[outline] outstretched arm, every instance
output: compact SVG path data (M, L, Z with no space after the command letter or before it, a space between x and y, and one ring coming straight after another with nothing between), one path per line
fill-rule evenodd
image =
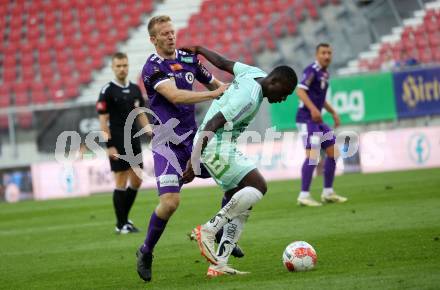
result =
M186 47L182 48L182 50L187 51L204 56L208 61L218 68L225 71L231 73L229 74L234 74L233 69L235 62L227 59L219 54L204 47L200 46L195 46L191 47Z
M193 91L178 89L173 81L168 81L159 85L156 89L159 93L165 97L168 101L174 104L193 104L217 98L223 94L223 92L230 86L224 84L219 86L218 88L212 91L195 92Z

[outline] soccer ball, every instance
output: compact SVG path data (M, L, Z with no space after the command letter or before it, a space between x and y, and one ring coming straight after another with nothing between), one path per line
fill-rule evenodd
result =
M291 272L296 271L307 271L313 269L316 263L317 259L316 251L311 245L306 242L302 241L295 241L288 245L283 253L282 259L283 263L287 270Z

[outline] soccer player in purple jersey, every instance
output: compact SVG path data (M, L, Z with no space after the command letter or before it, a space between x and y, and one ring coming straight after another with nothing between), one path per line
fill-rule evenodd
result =
M159 197L159 203L151 216L145 241L137 253L137 270L140 277L145 281L151 281L153 250L165 229L168 221L179 205L180 199L180 191L183 184L182 175L191 156L193 140L197 130L195 119L195 103L216 99L229 87L218 80L201 64L196 55L176 49L176 41L175 32L170 16L163 15L154 17L149 21L148 28L150 39L156 50L148 59L142 70L142 78L148 95L150 108L154 114L152 147L155 172ZM196 92L192 91L194 80L198 81L206 86L210 91ZM205 170L201 177L210 177L209 173Z
M301 101L297 114L296 119L298 129L303 140L306 151L306 158L302 167L302 178L301 191L298 197L297 201L299 205L308 206L320 206L323 204L313 199L310 194L310 186L321 148L325 150L326 154L326 158L324 162L324 188L321 197L321 201L325 203L339 203L346 202L347 198L338 195L334 192L333 187L336 165L336 159L338 156L338 150L335 146L335 137L333 131L327 124L323 123L321 111L324 107L333 117L336 128L340 123L340 118L334 109L326 100L326 94L328 87L329 74L327 69L331 62L332 58L332 50L329 44L325 43L321 43L316 48L316 61L304 69L301 83L298 85L297 94Z

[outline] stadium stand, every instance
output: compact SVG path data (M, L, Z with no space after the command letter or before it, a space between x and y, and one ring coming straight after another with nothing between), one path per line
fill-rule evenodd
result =
M126 52L129 58L129 62L130 66L128 78L133 81L139 80L140 73L148 55L154 51L154 47L150 43L146 27L150 17L148 16L143 18L142 23L130 32L128 40L118 44L118 50ZM174 26L177 31L183 27L187 26L188 20L191 15L199 11L202 0L183 1L179 0L167 0L155 3L154 8L153 15L160 15L165 14L170 16L173 20ZM80 95L77 100L81 102L96 102L97 94L101 89L104 84L113 78L113 74L110 67L110 59L107 58L102 69L94 74L92 82L87 86L81 90Z
M403 63L409 58L413 58L420 64L440 63L440 1L426 3L426 9L414 12L414 17L404 21L402 26L394 28L392 34L382 37L380 42L372 45L369 51L360 54L357 60L351 61L347 67L338 71L342 74L348 74L369 71L379 70L388 61L394 62L398 66L399 63Z
M257 2L248 0L239 2L228 0L210 0L204 1L199 12L191 16L188 26L178 31L178 46L203 44L227 55L232 59L240 59L244 62L252 64L257 63L256 56L265 50L274 51L278 50L277 39L287 36L297 35L297 25L307 18L318 20L321 16L319 11L322 7L330 4L339 5L341 1L335 0L265 0ZM213 67L209 66L221 79L231 79L225 72L216 71ZM193 27L200 27L203 29L193 29Z
M136 27L141 24L141 16L151 12L153 8L153 1L144 1L128 0L123 2L114 0L106 1L101 0L95 1L50 1L36 0L34 1L2 1L0 8L0 33L3 37L0 49L0 109L10 105L21 106L32 104L56 103L72 100L78 96L80 87L89 83L92 79L92 72L103 67L105 57L114 52L118 43L127 39L129 28ZM29 128L32 122L31 114L18 114L18 123L21 128ZM3 115L0 121L1 130L8 126Z

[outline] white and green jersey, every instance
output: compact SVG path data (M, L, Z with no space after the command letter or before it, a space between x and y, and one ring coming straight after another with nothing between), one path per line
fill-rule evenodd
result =
M236 142L241 133L246 129L257 113L261 104L263 97L261 85L254 78L266 77L267 73L258 68L236 62L233 69L235 77L231 85L221 98L212 103L204 119L194 140L196 145L200 133L205 127L207 122L215 116L218 112L222 113L229 124L223 128L217 130L216 135L207 145L202 155L201 160L214 179L222 188L225 192L237 187L241 180L251 171L256 168L255 163L244 155L237 149Z
M220 99L213 101L199 129L199 133L204 128L207 122L211 119L219 112L221 112L229 124L229 130L232 125L232 141L236 141L240 134L244 132L259 110L263 97L261 85L254 79L259 78L266 77L267 73L256 67L251 66L238 62L234 64L233 70L235 77L230 87L228 88ZM217 138L218 142L224 131L223 127L216 132Z

